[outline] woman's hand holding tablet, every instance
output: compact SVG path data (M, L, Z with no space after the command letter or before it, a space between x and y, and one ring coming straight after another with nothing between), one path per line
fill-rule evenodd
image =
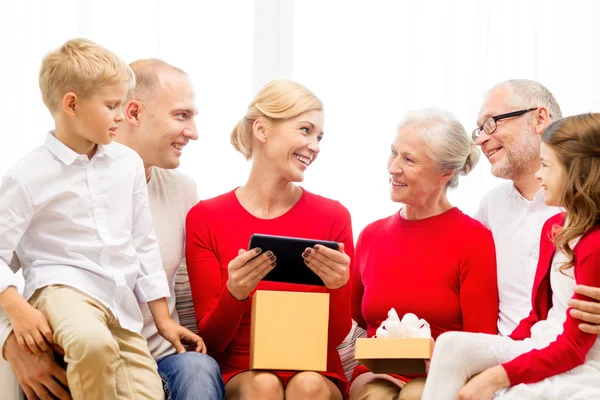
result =
M264 251L258 247L251 247L248 251L240 249L237 257L228 264L228 272L229 276L227 284L230 294L236 299L241 301L247 299L249 295L256 287L259 282L275 267L277 258L272 251Z
M349 278L350 257L344 251L344 244L340 242L337 251L322 245L317 245L312 248L307 248L302 255L305 263L313 272L319 276L328 289L337 289L343 286L348 282Z
M258 234L254 234L250 239L249 248L259 247L265 251L271 251L277 258L277 267L272 269L264 276L263 280L281 282L325 286L331 289L336 289L346 284L349 278L350 257L343 252L343 244L330 241Z

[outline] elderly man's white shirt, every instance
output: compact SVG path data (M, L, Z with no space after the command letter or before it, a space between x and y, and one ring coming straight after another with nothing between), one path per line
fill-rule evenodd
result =
M538 191L531 201L524 198L511 181L501 184L488 193L481 202L475 217L492 232L496 248L499 298L499 311L498 329L500 334L505 336L510 334L523 318L527 316L531 309L531 298L533 285L539 253L539 248L542 228L547 219L562 211L557 207L551 207L544 204L544 197L543 190Z

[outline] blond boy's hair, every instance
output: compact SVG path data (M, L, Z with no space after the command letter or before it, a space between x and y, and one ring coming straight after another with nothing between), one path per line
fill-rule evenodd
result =
M39 76L39 83L43 101L51 113L57 112L62 98L67 92L72 92L82 98L90 95L103 86L124 82L128 84L130 91L135 85L135 76L131 68L113 52L87 39L78 38L67 41L59 48L48 53L43 59Z

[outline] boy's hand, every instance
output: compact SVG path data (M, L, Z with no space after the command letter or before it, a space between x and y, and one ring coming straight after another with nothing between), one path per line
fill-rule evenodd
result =
M170 316L167 303L165 297L148 302L148 304L157 328L160 334L173 345L178 353L186 352L182 342L194 346L196 351L206 354L206 347L202 339L187 329L176 323Z
M186 328L178 324L171 319L171 320L163 322L160 327L157 326L159 333L175 347L177 353L182 353L186 351L182 343L182 342L191 346L197 352L201 352L206 355L207 350L202 338L192 332Z
M14 333L20 348L25 352L31 351L34 355L39 356L44 352L49 350L48 343L53 343L52 332L46 319L42 312L36 309L28 303L24 303L20 310L9 315Z
M37 356L49 350L48 343L53 344L52 332L44 315L28 303L19 293L15 288L12 286L0 293L0 305L5 311L11 322L13 331L19 347L25 352L32 352Z

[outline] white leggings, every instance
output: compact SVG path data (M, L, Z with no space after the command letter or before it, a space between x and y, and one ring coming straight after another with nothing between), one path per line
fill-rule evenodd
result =
M471 377L487 369L509 361L537 347L531 339L516 341L506 337L486 334L462 332L448 332L439 336L436 342L422 400L455 400L460 390ZM600 372L596 366L584 364L568 372L545 379L537 383L528 385L522 384L497 392L494 398L504 400L515 399L542 399L553 400L600 399Z

